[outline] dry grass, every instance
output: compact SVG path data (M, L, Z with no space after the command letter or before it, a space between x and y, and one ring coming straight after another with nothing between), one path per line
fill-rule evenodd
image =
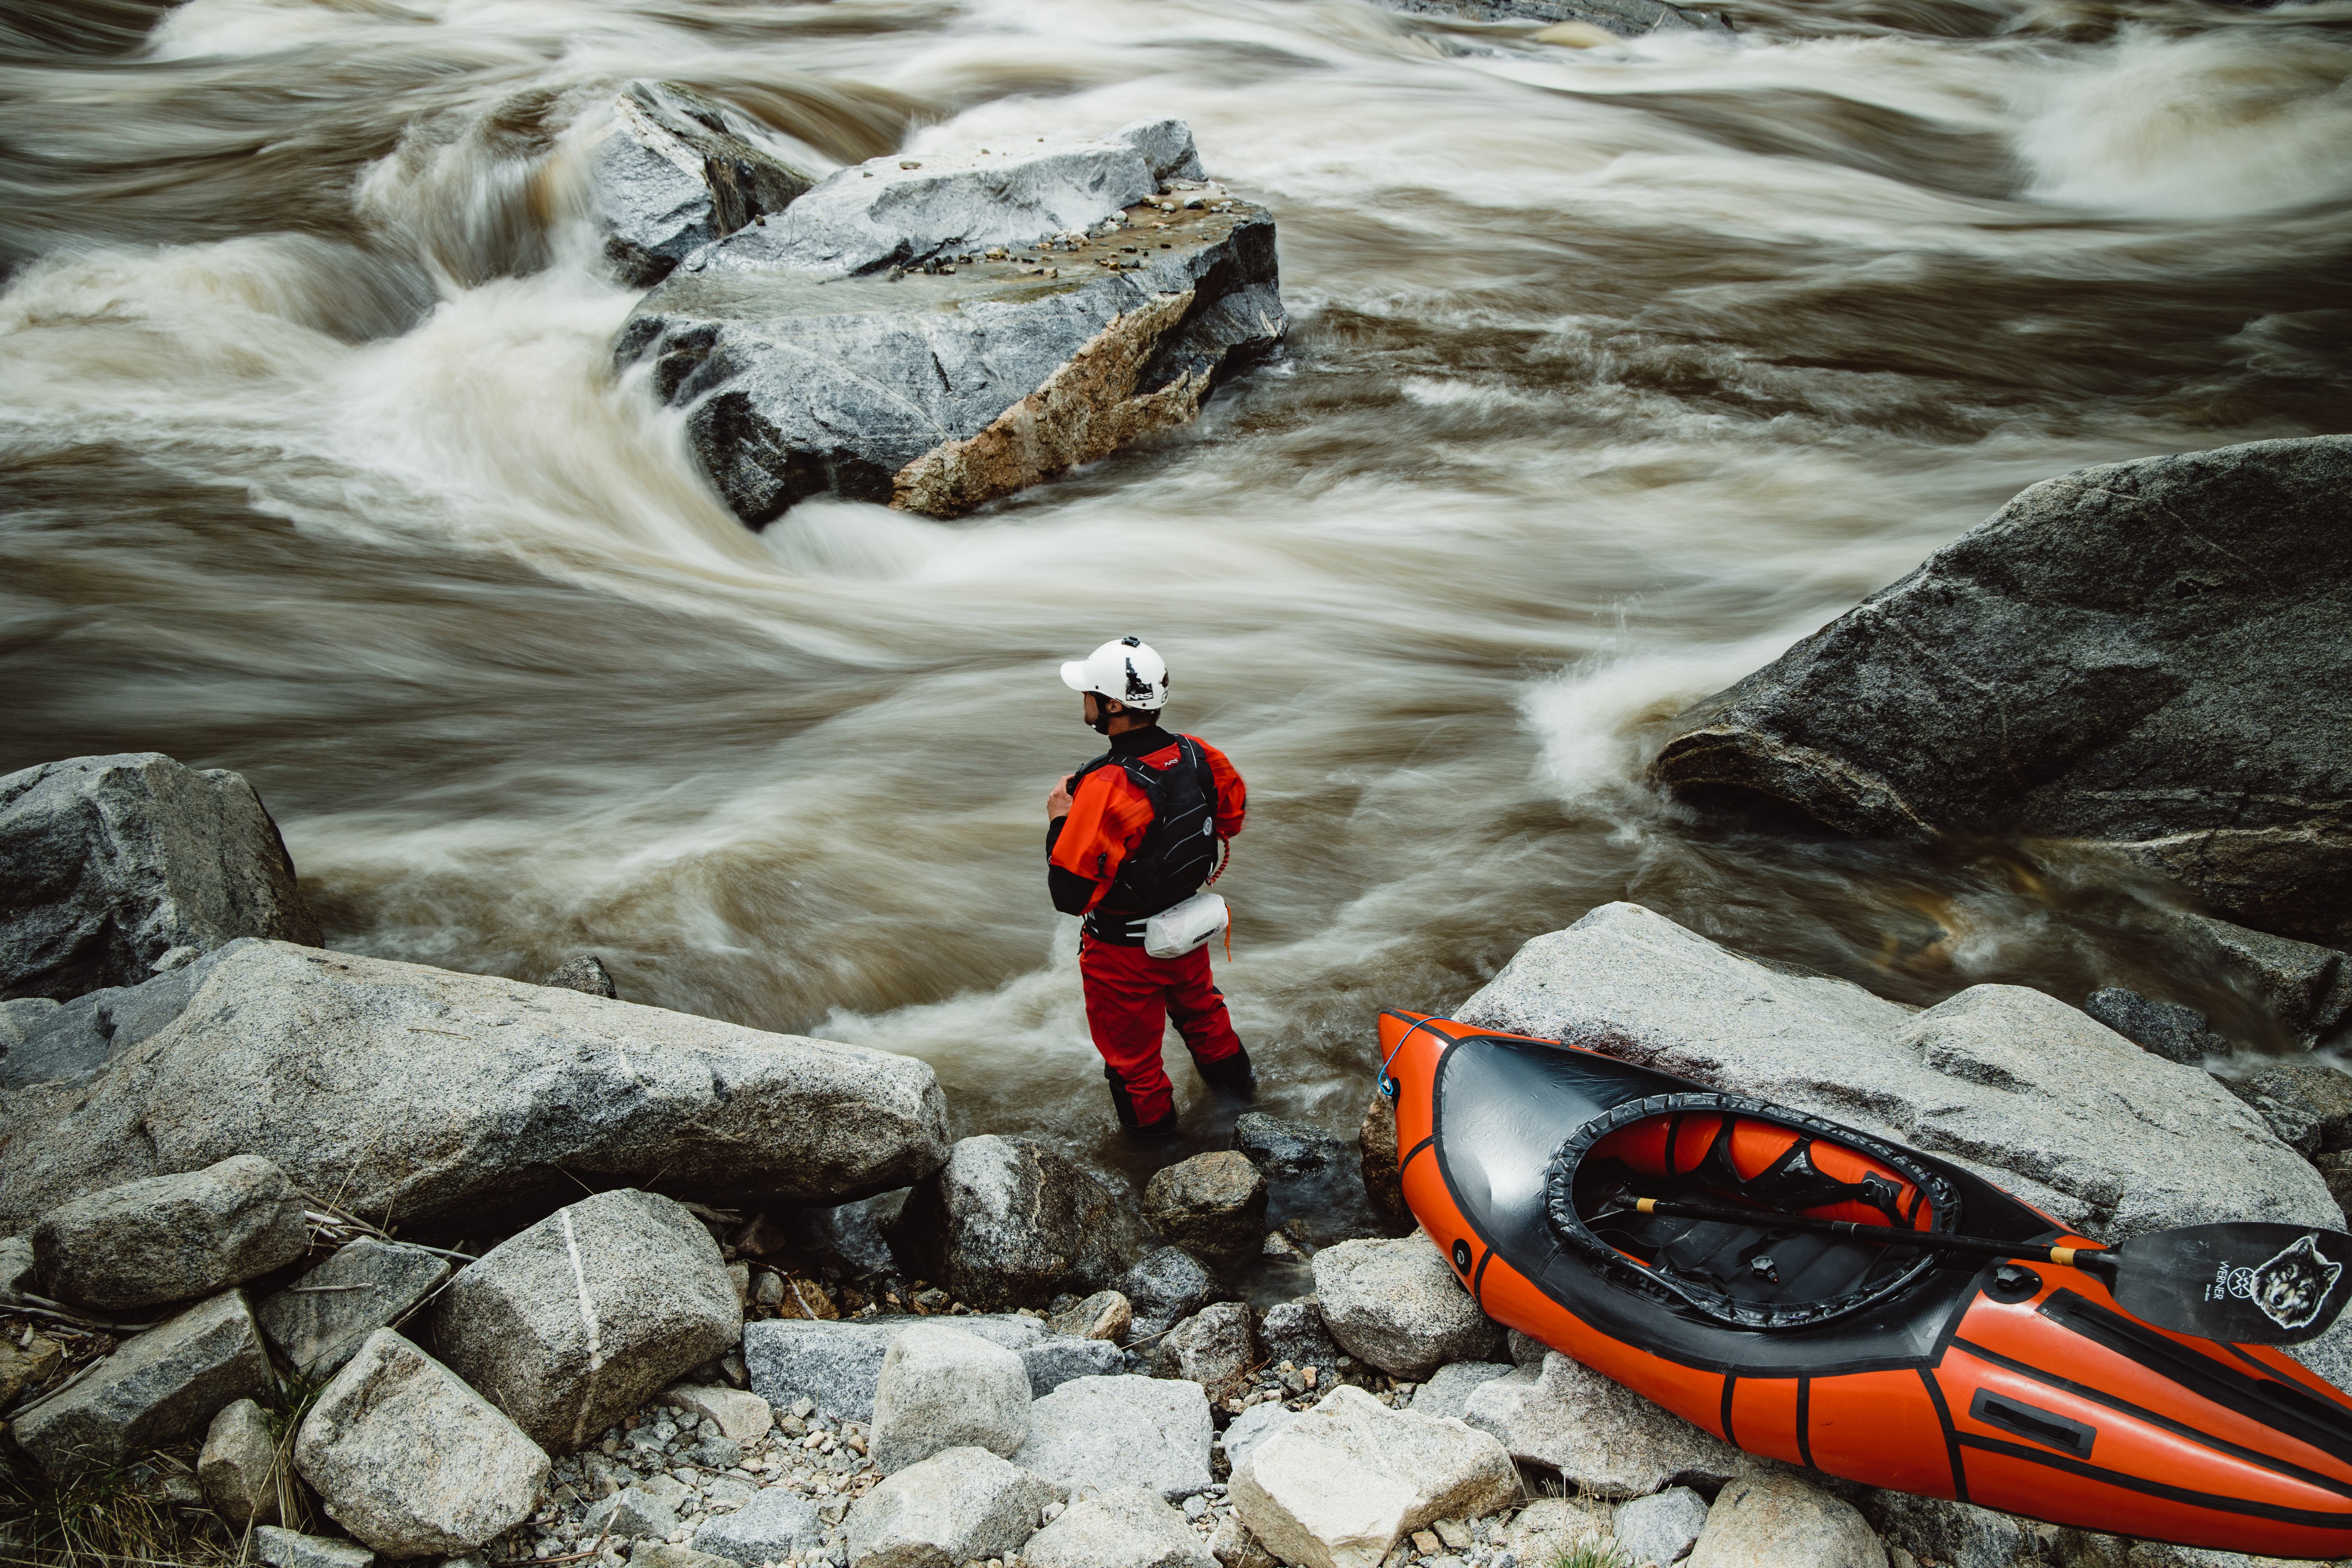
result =
M87 1472L62 1482L11 1471L0 1482L0 1563L39 1568L204 1568L237 1562L237 1552L222 1544L202 1523L165 1500L152 1467Z

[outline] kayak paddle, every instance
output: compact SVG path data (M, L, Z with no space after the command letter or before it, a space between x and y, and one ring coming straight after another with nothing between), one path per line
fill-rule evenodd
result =
M2328 1229L2268 1222L2211 1224L2143 1234L2105 1248L2038 1246L1979 1237L1899 1230L1887 1226L1819 1219L1774 1211L1627 1196L1622 1202L1641 1213L1831 1235L1893 1246L2076 1268L2098 1277L2126 1311L2162 1329L2225 1342L2278 1344L2305 1342L2327 1331L2352 1300L2352 1236Z

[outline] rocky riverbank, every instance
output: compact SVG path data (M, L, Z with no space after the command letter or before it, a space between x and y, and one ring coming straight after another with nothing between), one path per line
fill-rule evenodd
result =
M592 958L534 985L331 953L270 935L308 919L274 826L244 781L148 755L81 759L0 781L0 861L47 868L1 925L1 1221L0 1392L16 1486L11 1549L55 1558L68 1521L136 1514L181 1561L250 1556L283 1568L362 1568L378 1557L474 1565L1145 1568L1556 1568L1561 1562L1851 1568L2221 1568L2246 1559L2130 1542L1868 1488L1748 1454L1484 1317L1427 1239L1267 1229L1269 1190L1328 1168L1343 1148L1319 1129L1245 1114L1232 1148L1171 1164L1132 1195L1035 1142L987 1135L949 1142L940 1089L920 1062L628 1005ZM1528 945L1460 1015L1495 1026L1564 1038L1810 1109L1945 1154L2102 1237L2216 1217L2340 1218L2322 1173L2296 1153L2339 1142L2341 1113L2243 1095L2035 991L1978 985L1925 1012L1740 958L1636 905L1614 905ZM1374 1203L1396 1212L1394 1131L1373 1097L1358 1151ZM1253 1306L1234 1279L1255 1255L1304 1262L1312 1291ZM2340 1333L2308 1348L2313 1365L2345 1378ZM272 893L223 905L214 880Z

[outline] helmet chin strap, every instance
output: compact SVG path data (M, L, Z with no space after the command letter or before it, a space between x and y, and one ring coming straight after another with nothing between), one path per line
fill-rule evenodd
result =
M1097 695L1095 718L1084 721L1089 727L1108 738L1110 732L1109 726L1114 718L1123 716L1124 709L1118 715L1109 711L1106 701Z

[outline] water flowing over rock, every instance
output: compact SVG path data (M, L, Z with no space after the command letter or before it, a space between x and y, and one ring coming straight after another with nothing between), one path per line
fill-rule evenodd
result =
M144 1449L169 1445L204 1429L224 1405L264 1393L272 1380L260 1335L241 1291L228 1290L130 1339L89 1373L11 1416L10 1432L19 1445L52 1476L117 1466Z
M817 183L820 173L797 166L776 150L764 128L727 104L676 82L634 81L610 102L608 121L594 133L588 151L593 208L605 233L605 254L624 280L641 289L658 282L688 254L785 207Z
M891 1237L892 1247L925 1277L939 1280L958 1299L979 1309L1000 1310L1049 1300L1061 1291L1095 1289L1113 1283L1141 1247L1143 1235L1128 1205L1117 1201L1099 1181L1065 1157L1031 1140L982 1135L955 1142L945 1164L915 1188Z
M1419 1380L1450 1362L1486 1360L1500 1349L1502 1330L1478 1310L1425 1233L1393 1240L1357 1239L1320 1250L1312 1261L1322 1316L1334 1339L1352 1354L1398 1377Z
M716 1243L693 1215L668 1198L635 1190L607 1192L568 1206L509 1239L458 1273L435 1313L435 1342L452 1368L487 1395L540 1445L560 1454L578 1448L686 1372L730 1351L743 1331L740 1308Z
M974 153L882 160L837 173L775 221L699 252L639 305L615 342L620 365L650 357L655 388L667 403L685 407L696 456L730 508L755 528L821 490L952 517L1192 417L1213 384L1270 350L1285 331L1271 220L1262 210L1232 203L1151 205L1155 180L1141 153L1125 142L1046 145L1029 153ZM1127 226L1107 235L1097 226L1109 216Z
M316 946L320 939L276 825L247 781L229 770L192 770L158 752L77 757L0 777L0 882L9 892L0 914L0 998L43 996L63 1001L102 987L137 985L175 956L191 959L241 937L266 937Z
M320 1393L301 1426L294 1448L295 1466L319 1496L328 1513L362 1541L390 1556L457 1555L479 1545L528 1517L551 1472L548 1458L512 1421L446 1368L394 1331L377 1331Z
M22 1226L55 1205L127 1181L253 1152L272 1160L303 1189L335 1194L355 1213L402 1223L477 1215L487 1202L527 1207L578 1187L574 1178L655 1182L687 1198L780 1205L832 1204L907 1184L936 1167L947 1152L944 1099L928 1065L870 1048L756 1031L690 1016L488 977L271 942L243 942L220 953L175 1017L111 1059L89 1083L27 1089L0 1104L0 1226Z
M2334 943L2352 935L2352 648L2341 633L2352 613L2352 436L2257 443L2084 469L2030 487L1990 520L1759 672L1683 714L1654 766L1656 779L1687 797L1765 797L1855 835L1921 838L1946 833L2005 832L2105 847L2175 878L2232 921Z
M68 1202L43 1216L32 1237L37 1269L47 1294L106 1311L119 1311L209 1295L294 1261L305 1253L310 1235L302 1200L276 1164L257 1156L240 1154L190 1173L144 1178Z
M1234 1472L1230 1495L1243 1521L1277 1557L1300 1568L1376 1568L1405 1533L1442 1519L1466 1519L1496 1511L1517 1499L1518 1475L1499 1442L1461 1425L1390 1409L1360 1389L1344 1385L1260 1444Z
M1060 1489L982 1447L950 1448L893 1475L853 1503L845 1521L850 1568L961 1568L965 1563L1013 1557L1037 1529L1042 1510L1061 1499Z
M1483 1382L1469 1393L1462 1417L1469 1426L1492 1434L1516 1459L1554 1468L1581 1495L1624 1499L1655 1492L1680 1476L1698 1476L1719 1481L1738 1473L1742 1458L1737 1448L1568 1356L1552 1351L1536 1366L1522 1366L1504 1376Z

